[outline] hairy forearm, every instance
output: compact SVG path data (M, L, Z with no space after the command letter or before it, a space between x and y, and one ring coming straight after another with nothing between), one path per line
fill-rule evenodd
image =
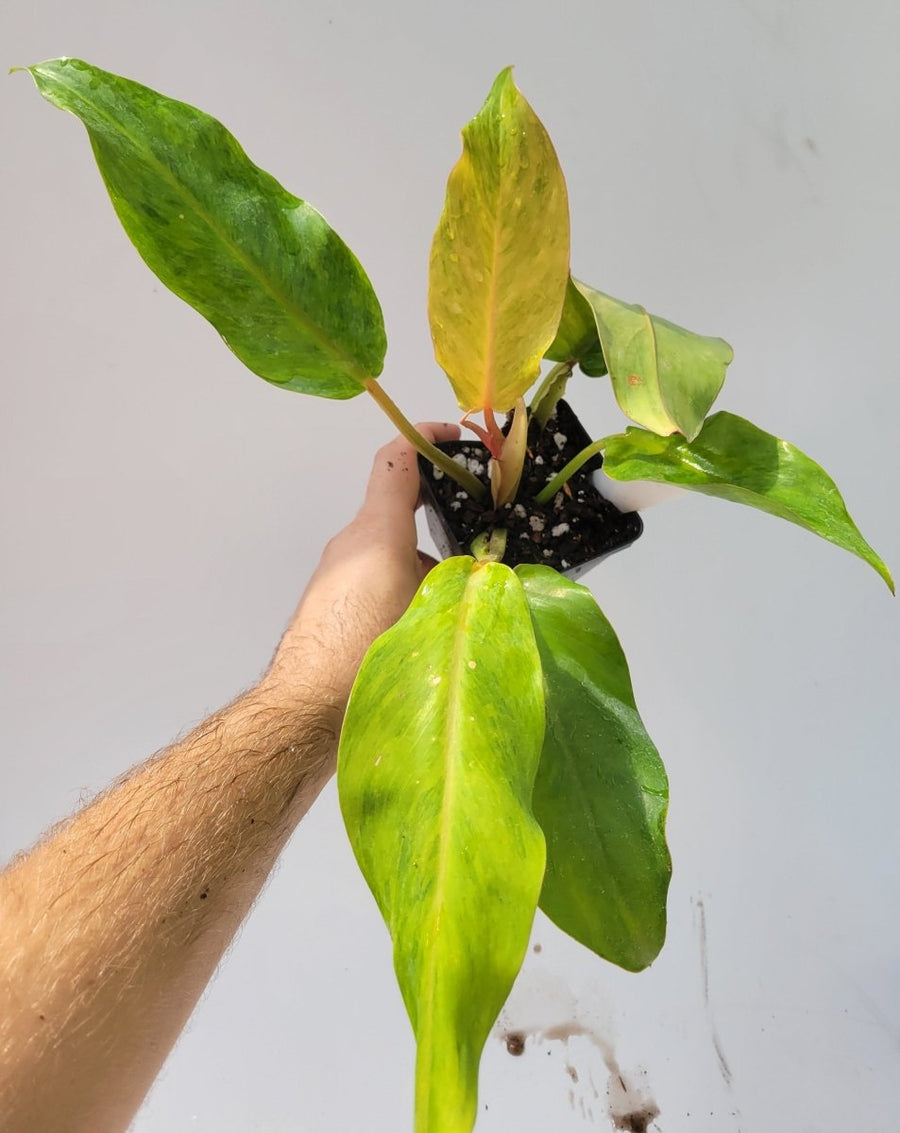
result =
M415 510L419 484L415 454L401 437L377 453L363 508L353 522L329 542L262 683L177 744L145 764L0 874L0 1133L123 1133L261 887L286 839L333 771L340 723L357 669L370 642L402 615L429 565L416 550ZM432 441L456 439L458 427L433 423L418 427Z
M341 712L333 696L313 688L286 696L270 680L209 720L187 738L148 762L17 861L0 878L0 1129L4 1133L115 1132L126 1128L225 950L258 893L286 839L331 773Z

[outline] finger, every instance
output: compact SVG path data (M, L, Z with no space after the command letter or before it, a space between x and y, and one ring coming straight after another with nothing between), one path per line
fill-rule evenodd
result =
M417 505L419 493L419 472L416 450L402 435L381 448L376 454L366 492L365 501L360 515L372 519L378 517L391 521L399 521L406 517L411 517ZM458 439L460 432L459 426L448 423L430 422L417 425L418 431L428 440L435 443Z

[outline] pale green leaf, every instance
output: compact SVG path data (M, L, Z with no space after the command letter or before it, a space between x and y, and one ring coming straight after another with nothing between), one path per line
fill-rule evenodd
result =
M365 381L381 372L386 346L381 310L370 283L358 260L316 210L284 189L276 180L253 164L230 133L218 121L188 105L75 59L58 59L29 68L41 94L51 103L78 116L87 128L95 156L118 217L141 256L162 282L210 321L241 361L258 375L283 387L331 398L349 398L361 392Z
M479 113L463 130L463 154L449 176L444 207L433 241L430 260L429 313L436 358L449 377L461 408L468 413L488 407L507 412L538 377L541 357L554 338L562 309L569 264L569 226L567 192L558 159L546 131L512 80L510 68L500 73Z
M600 343L596 323L591 306L578 289L570 277L567 286L563 311L554 341L545 353L545 357L556 362L577 363L586 375L593 377L606 375L607 369Z
M640 970L652 962L665 941L666 897L671 871L664 830L668 796L667 778L660 757L637 712L626 660L613 630L588 589L543 566L521 566L515 569L523 584L533 620L545 680L546 730L533 804L547 843L547 867L539 905L562 930L607 960L629 970Z
M459 557L442 562L427 577L405 616L373 644L363 663L352 692L339 747L338 784L342 810L354 852L392 934L396 973L417 1040L416 1133L468 1133L475 1121L478 1068L482 1048L522 963L544 871L544 840L531 812L531 795L541 749L544 715L539 656L521 583L507 566Z
M722 339L698 335L656 316L649 315L643 307L625 303L575 280L576 288L592 309L601 346L618 404L625 414L640 425L663 436L678 431L691 440L697 435L724 382L726 369L733 357L732 348Z
M746 420L724 411L711 416L692 443L679 436L663 437L632 427L622 435L609 438L605 448L603 470L611 478L624 481L644 480L674 484L709 495L735 501L784 518L853 553L871 565L894 592L894 584L888 568L862 536L847 510L836 484L820 466L791 444L767 433Z

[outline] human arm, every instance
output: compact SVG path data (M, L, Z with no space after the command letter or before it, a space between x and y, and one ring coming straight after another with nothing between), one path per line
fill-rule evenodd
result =
M1 1133L117 1133L127 1127L292 831L333 772L341 720L355 673L370 642L402 614L423 574L413 519L419 480L414 452L400 439L378 453L362 511L328 546L266 674L254 687L178 743L147 762L9 866L0 877L0 1125ZM458 435L452 426L421 426L431 440Z

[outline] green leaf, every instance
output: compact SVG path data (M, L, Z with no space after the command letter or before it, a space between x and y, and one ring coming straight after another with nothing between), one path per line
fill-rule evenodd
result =
M678 437L661 437L634 427L608 440L605 448L603 470L609 477L620 481L645 480L681 485L686 488L751 506L795 523L860 557L876 570L894 593L894 584L888 568L862 536L847 510L835 483L822 468L794 446L760 429L746 420L724 411L710 417L693 443Z
M481 110L463 131L463 154L449 176L444 207L433 241L430 260L429 315L437 360L449 377L461 408L468 413L488 407L506 412L537 378L542 357L557 331L568 276L569 228L567 192L558 159L545 129L514 84L509 67L498 76Z
M580 292L571 277L568 281L562 315L554 341L545 353L546 358L559 362L578 363L585 374L592 377L598 377L607 374L607 369L600 344L596 323L591 306Z
M656 316L649 315L643 307L625 303L575 280L576 288L591 308L618 404L625 414L640 425L662 435L680 432L690 440L697 435L724 382L726 369L733 357L732 348L723 339L700 336Z
M516 567L529 604L544 673L547 729L532 805L547 842L547 864L540 906L558 926L603 958L634 972L651 964L665 941L666 897L672 867L663 832L669 794L664 766L636 710L627 663L616 636L588 589L541 565Z
M370 647L355 683L342 732L338 764L338 785L343 815L356 857L393 936L395 969L417 1041L416 1133L468 1133L475 1121L480 1053L524 958L544 868L544 840L531 812L531 795L541 749L544 713L539 659L522 586L508 566L460 557L444 561L427 576L405 616Z
M41 94L51 103L78 116L86 126L99 168L120 221L143 259L163 283L211 322L240 360L259 376L283 387L331 398L350 398L361 392L365 381L381 372L386 346L381 310L370 283L358 260L316 210L290 193L248 159L236 140L219 122L194 108L75 59L58 59L29 68Z

